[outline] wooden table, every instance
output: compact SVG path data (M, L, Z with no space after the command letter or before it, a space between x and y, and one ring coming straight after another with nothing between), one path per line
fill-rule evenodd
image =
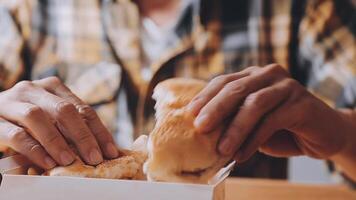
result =
M356 200L356 191L349 190L346 186L338 185L316 185L302 184L290 183L286 181L278 180L246 179L234 178L230 178L226 180L225 192L226 194L226 200L294 200Z

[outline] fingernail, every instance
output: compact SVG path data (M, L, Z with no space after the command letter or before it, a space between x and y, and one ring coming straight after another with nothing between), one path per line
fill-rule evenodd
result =
M207 128L208 121L208 117L209 116L205 115L200 116L200 115L195 119L194 124L194 126L201 131L203 131L207 129L208 127Z
M232 148L232 144L230 140L229 139L225 139L220 143L219 148L219 152L224 155L227 155L231 153L233 146Z
M67 151L64 151L60 154L60 158L63 164L63 165L67 165L71 164L74 160L73 156Z
M106 146L106 148L107 152L111 158L116 158L118 155L118 151L116 147L113 143L108 143Z
M44 160L48 168L52 168L56 166L56 165L55 161L50 157L48 156L44 158Z
M98 150L94 148L94 149L91 150L89 156L89 157L91 164L98 164L102 162L103 160L103 158L101 154Z

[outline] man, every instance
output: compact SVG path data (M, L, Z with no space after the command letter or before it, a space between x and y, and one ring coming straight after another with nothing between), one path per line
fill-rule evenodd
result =
M237 153L237 160L246 160L260 145L265 144L262 150L269 154L280 156L306 154L315 157L326 158L339 152L346 139L333 136L336 130L352 131L352 117L341 117L314 96L318 97L333 107L354 107L355 103L355 13L355 5L350 1L280 1L276 0L232 1L223 1L138 0L134 2L127 0L25 1L3 1L1 8L1 36L0 40L1 86L6 91L1 93L0 100L5 107L0 108L0 115L3 119L0 126L2 143L25 155L44 168L50 168L57 164L66 165L74 160L67 143L74 143L83 159L89 164L99 164L104 158L116 158L117 153L112 146L113 140L104 126L114 133L120 146L128 145L137 134L148 133L152 127L153 102L150 97L154 86L160 81L170 77L179 76L193 77L209 80L216 76L240 71L249 66L265 66L271 63L279 63L262 69L254 67L215 79L192 104L192 111L198 115L196 125L204 130L212 128L223 119L232 120L231 125L223 136L222 145L218 149L221 153L237 150L244 143L243 153ZM264 177L273 176L277 177L274 163L282 162L258 153L251 165L241 169L247 175ZM284 121L260 122L265 115L283 106L282 115ZM312 113L309 123L322 123L335 122L335 127L307 126L308 130L303 130L304 117ZM269 144L278 129L276 143L291 144L287 147L283 146L278 151ZM289 70L291 75L307 87L314 95L307 93L303 87L291 81L285 70ZM240 130L241 119L247 120L244 131ZM325 112L314 112L308 102ZM330 131L324 139L319 134L325 129ZM318 136L304 139L306 134L315 132ZM12 87L20 79L37 80L32 82L21 82ZM303 100L306 96L305 104L296 106L295 101ZM261 134L258 130L260 126L270 128ZM319 148L303 149L312 143ZM260 109L250 108L248 101ZM94 106L97 116L88 105ZM352 155L341 158L352 160ZM216 113L221 119L212 118ZM44 78L55 75L60 78ZM289 94L298 97L288 99ZM285 112L290 105L290 112ZM298 143L289 142L295 139Z

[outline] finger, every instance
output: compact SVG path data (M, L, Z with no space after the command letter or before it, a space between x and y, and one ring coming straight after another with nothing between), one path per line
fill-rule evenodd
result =
M101 149L104 153L105 157L111 159L115 158L119 156L119 153L116 146L112 136L106 127L105 127L95 111L89 106L87 105L77 105L77 108L82 117L85 119L88 126L92 132L99 143Z
M33 175L31 176L41 175L44 171L35 167L30 167L29 169L28 167L27 174L28 175Z
M39 107L32 104L26 103L10 103L5 106L0 108L0 116L1 116L18 124L25 128L28 133L41 144L57 163L61 165L68 165L74 161L74 157L72 154L71 150L60 133L59 132L48 117L46 113Z
M208 84L199 94L195 96L188 106L188 110L196 116L204 105L208 103L226 84L232 81L245 77L249 75L252 69L253 68L249 68L249 70L245 70L240 72L226 75L222 75L215 78L211 80Z
M83 125L81 126L87 126L89 130L94 136L98 142L101 149L105 156L110 159L112 158L116 158L119 154L112 136L100 119L95 111L91 107L87 105L83 102L64 85L60 81L58 78L53 77L36 81L34 83L44 88L48 91L64 99L74 105L82 118L85 119L86 124L85 125L81 122L77 122Z
M40 167L46 169L50 169L56 166L56 162L52 159L39 143L33 138L22 128L15 125L14 124L3 119L0 119L0 143L4 145L9 146L17 152L22 154Z
M264 119L254 133L246 140L242 146L238 151L236 155L236 159L240 162L243 162L250 158L260 147L268 141L268 139L272 137L276 132L285 128L285 127L289 127L295 122L291 119L290 114L294 108L293 109L288 101L275 110L266 115Z
M64 135L74 143L85 162L91 165L96 165L102 162L103 160L99 146L94 136L91 132L73 104L69 102L42 89L41 93L42 97L40 98L31 98L26 100L40 106L57 122L57 126Z
M276 133L274 133L272 137L267 140L267 142L262 145L259 149L259 151L265 154L275 157L286 157L302 155L303 154L301 150L299 148L295 141L295 136L292 135L294 134L287 131L279 131Z
M257 125L264 115L273 109L288 98L290 91L285 86L285 82L281 82L274 85L260 90L247 96L242 106L240 107L238 112L230 124L222 138L218 149L221 154L229 155L237 150Z
M225 85L223 89L204 106L197 117L194 122L195 127L201 132L209 132L218 126L224 120L229 116L236 112L238 107L246 97L248 95L260 89L268 86L272 81L271 77L265 76L263 74L259 75L253 75L245 77L229 83Z

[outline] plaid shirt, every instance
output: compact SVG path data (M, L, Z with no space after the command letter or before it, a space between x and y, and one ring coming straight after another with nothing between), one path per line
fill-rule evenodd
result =
M170 77L180 76L200 78L208 80L219 74L238 71L252 65L262 66L271 63L278 63L285 67L293 76L317 96L333 107L356 107L356 17L355 0L252 0L246 1L212 0L196 1L186 9L176 28L180 40L150 66L153 76L151 80L142 79L141 73L143 53L140 38L140 15L136 4L128 0L0 0L0 88L7 89L22 79L37 79L53 75L60 77L79 97L89 104L95 107L99 115L109 129L114 133L119 129L118 118L122 115L132 125L126 124L123 129L134 128L132 137L149 132L152 127L153 102L151 98L152 90L157 83ZM121 100L127 106L118 106Z

